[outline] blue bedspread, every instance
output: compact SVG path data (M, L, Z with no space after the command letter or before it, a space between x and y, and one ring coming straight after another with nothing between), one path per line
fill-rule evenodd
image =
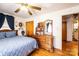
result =
M2 39L0 41L0 56L23 56L27 55L36 48L38 48L38 46L36 40L32 38L28 37L21 36L17 36L15 37Z

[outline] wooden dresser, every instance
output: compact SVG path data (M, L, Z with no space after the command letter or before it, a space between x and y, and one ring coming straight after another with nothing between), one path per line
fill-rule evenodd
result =
M43 48L50 51L51 52L53 52L53 39L52 35L35 35L35 37L37 41L40 48Z

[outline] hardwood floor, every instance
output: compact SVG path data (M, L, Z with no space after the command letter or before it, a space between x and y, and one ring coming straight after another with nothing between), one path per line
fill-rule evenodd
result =
M76 45L78 45L77 41L74 41L70 42L63 42L64 46L64 50L62 51L60 51L56 49L54 49L54 52L50 52L44 49L40 48L36 50L29 55L34 56L78 56L78 46Z
M53 51L55 52L50 52L44 49L40 48L39 49L35 51L30 55L33 56L64 56L65 54L57 52Z
M72 42L63 41L63 51L69 55L74 56L78 56L78 41L70 41Z

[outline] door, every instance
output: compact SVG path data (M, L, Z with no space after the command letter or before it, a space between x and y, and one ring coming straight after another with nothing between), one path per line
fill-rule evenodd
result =
M32 21L28 21L30 22L26 22L26 35L29 36L35 35L34 34L34 22Z
M65 16L63 16L62 19L62 50L64 51L66 48L66 44L65 44L67 40L67 21Z
M62 40L65 41L67 40L67 22L65 17L63 15L62 19L63 17L62 24Z

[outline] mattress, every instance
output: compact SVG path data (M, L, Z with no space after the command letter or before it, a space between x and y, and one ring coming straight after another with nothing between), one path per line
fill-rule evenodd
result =
M31 50L32 51L37 48L38 48L38 46L36 40L33 38L21 36L17 36L15 37L8 38L2 39L0 41L0 56L25 56L29 54L30 52L31 54Z

